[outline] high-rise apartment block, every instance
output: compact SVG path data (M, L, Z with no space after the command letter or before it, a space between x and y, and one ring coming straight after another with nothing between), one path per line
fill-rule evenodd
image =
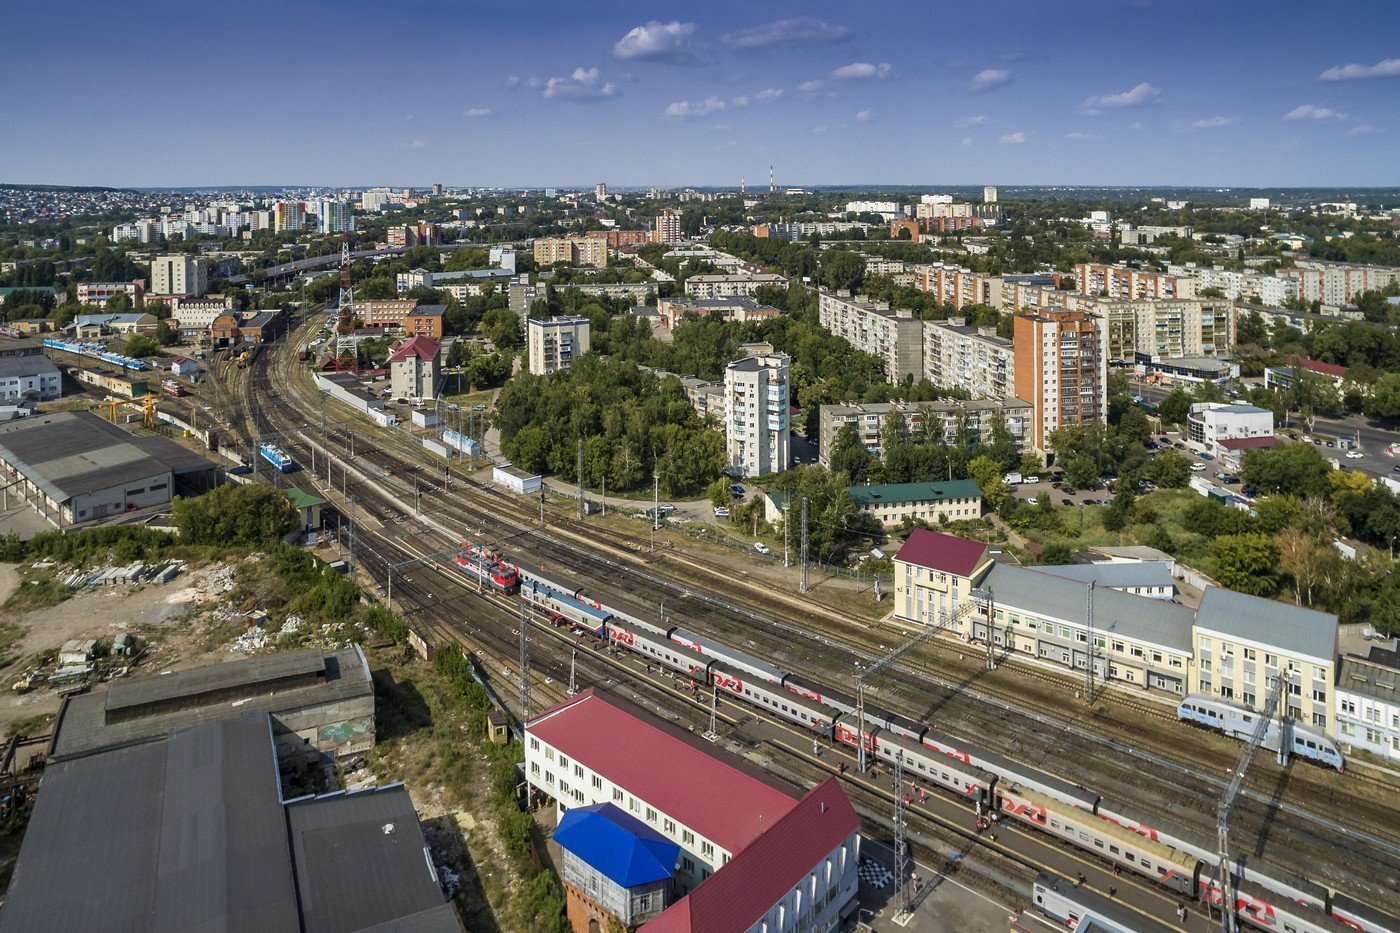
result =
M983 192L983 200L985 204L993 204L998 202L998 190L996 186L992 185L985 185Z
M656 219L652 237L653 242L662 243L675 243L684 241L684 233L680 213L666 208Z
M859 350L876 356L883 361L886 377L891 383L902 383L907 376L918 381L922 376L922 357L923 323L908 309L891 310L888 303L874 301L864 296L850 297L822 291L819 297L819 319L821 325Z
M441 228L439 224L427 222L420 222L416 224L399 225L388 228L387 233L387 243L392 248L408 248L420 246L431 246L439 244L441 239Z
M207 290L207 279L208 273L206 260L182 254L160 255L152 260L150 297L171 295L193 297L203 296Z
M1136 352L1162 358L1217 357L1229 354L1234 346L1236 311L1233 303L1224 299L1187 299L1183 300L1142 300L1138 301L1098 300L1090 306L1100 319L1105 332L1105 344L1108 359L1131 361Z
M997 277L978 273L956 265L937 262L917 266L920 291L936 295L940 303L955 308L961 308L970 304L1001 306L1001 280Z
M1030 402L1035 410L1029 442L1037 451L1045 452L1049 433L1062 426L1106 421L1107 414L1107 358L1103 330L1098 319L1082 311L1044 310L1016 317L1014 326L1015 374L1016 395Z
M1300 260L1295 268L1280 268L1277 275L1297 280L1298 294L1304 300L1332 306L1340 306L1353 302L1362 292L1382 289L1392 284L1400 283L1400 267L1390 267L1307 260Z
M351 232L355 230L355 225L352 205L347 201L332 199L326 199L318 202L316 208L318 227L321 233L325 234Z
M1192 264L1180 265L1168 265L1168 273L1181 279L1195 278L1197 295L1209 288L1217 290L1226 298L1277 307L1299 297L1299 279L1281 275L1272 275L1250 270L1234 270L1215 267L1200 267Z
M606 183L598 183L595 187L595 198L599 201L605 200L607 196Z
M1194 278L1134 269L1125 266L1079 263L1076 267L1076 287L1080 294L1133 299L1195 297L1196 285Z
M923 323L923 376L939 387L962 389L979 398L1001 399L1015 394L1013 342L998 336L995 327L970 327L964 318L956 317L943 321L927 321Z
M305 204L295 201L278 201L275 206L275 228L277 232L300 232L305 228L306 220Z
M570 368L577 358L588 352L590 345L590 320L584 317L561 317L545 319L530 318L527 323L528 362L530 374L545 375Z
M745 358L728 363L725 374L725 431L729 465L747 476L759 476L786 470L790 457L789 356L765 346L753 348Z

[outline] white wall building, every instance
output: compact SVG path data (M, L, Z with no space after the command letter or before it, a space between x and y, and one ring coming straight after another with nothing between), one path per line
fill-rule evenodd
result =
M729 465L741 471L743 476L759 476L786 470L790 461L789 358L785 353L768 351L755 353L727 365L725 375L725 431Z
M940 321L923 321L923 376L939 387L964 389L975 398L1002 399L1014 394L1014 350L1012 341L997 336L995 327L968 327L964 318L958 317Z
M1400 761L1400 653L1372 646L1367 657L1344 656L1340 662L1336 691L1337 703L1337 734L1339 739L1353 750L1360 749L1390 761Z
M1270 410L1247 405L1208 402L1192 404L1188 419L1188 436L1190 441L1216 456L1225 452L1219 445L1222 441L1246 438L1271 438L1274 433L1273 414Z
M908 309L891 310L886 303L873 301L863 296L849 297L821 291L819 298L819 317L821 325L859 350L877 356L884 362L886 379L895 383L902 382L906 376L921 379L923 367L923 323Z
M588 352L590 345L590 320L583 317L563 317L546 319L530 318L527 323L528 359L529 373L543 375L571 368L577 358Z
M194 297L203 296L207 290L208 269L206 260L183 254L160 255L152 260L150 295L174 295Z

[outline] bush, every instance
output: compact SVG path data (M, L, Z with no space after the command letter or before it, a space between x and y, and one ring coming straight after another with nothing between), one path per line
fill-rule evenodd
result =
M1073 563L1074 557L1072 549L1065 542L1053 542L1044 546L1041 562L1047 565L1067 565Z
M260 483L246 484L226 484L197 498L177 497L173 502L173 520L184 542L221 546L258 545L276 541L296 528L300 515L280 490Z

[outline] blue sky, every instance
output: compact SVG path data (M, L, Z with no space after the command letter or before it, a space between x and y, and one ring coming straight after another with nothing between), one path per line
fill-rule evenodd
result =
M237 184L660 185L766 185L770 162L781 184L971 184L1400 185L1400 2L1212 0L1002 0L850 3L707 0L686 2L495 0L296 0L218 4L168 0L20 0L7 6L5 55L0 56L0 181L148 186Z

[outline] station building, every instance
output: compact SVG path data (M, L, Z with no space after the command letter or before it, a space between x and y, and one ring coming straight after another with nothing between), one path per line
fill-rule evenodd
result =
M1284 670L1289 679L1286 714L1325 731L1332 731L1337 643L1337 616L1210 586L1196 612L1156 592L1132 593L1133 588L1156 587L1157 571L1121 578L1115 564L1060 567L1027 567L995 561L984 543L926 530L914 530L895 557L895 616L911 623L948 626L950 634L985 643L990 626L992 645L1084 672L1092 653L1097 675L1118 683L1178 695L1199 691L1259 707L1266 697L1266 672Z
M577 809L609 804L641 825L627 824L635 835L652 843L672 843L677 847L664 910L644 927L648 931L835 929L854 909L858 878L860 820L834 778L804 794L791 785L616 696L592 687L525 723L525 775L531 792L552 799L561 819Z
M1392 762L1400 761L1400 655L1391 644L1389 648L1372 645L1364 656L1345 655L1340 661L1337 688L1337 736L1352 749L1361 749Z

